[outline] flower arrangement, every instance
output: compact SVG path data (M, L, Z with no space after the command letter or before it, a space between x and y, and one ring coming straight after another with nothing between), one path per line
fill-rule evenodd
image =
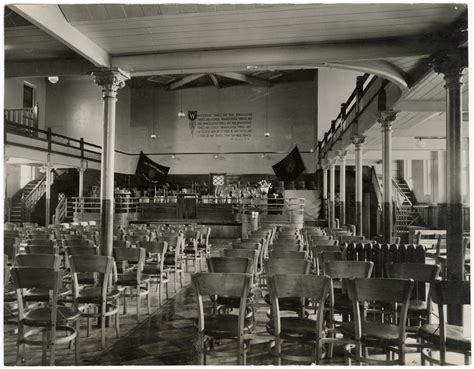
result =
M268 181L266 180L262 180L258 182L257 183L259 191L263 194L268 194L269 190L272 186L272 184Z

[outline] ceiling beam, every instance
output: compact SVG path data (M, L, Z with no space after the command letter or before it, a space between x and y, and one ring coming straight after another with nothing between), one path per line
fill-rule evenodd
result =
M210 75L209 73L209 76L212 81L212 82L217 89L219 89L221 87L217 78L216 75L211 73Z
M440 100L402 100L404 101L399 100L394 106L394 110L399 110L405 112L446 112L446 100L442 99Z
M170 84L169 87L170 90L173 90L184 87L186 85L204 76L206 74L194 74L185 77L177 81Z
M215 73L218 75L227 78L250 84L253 85L263 87L272 87L271 83L265 80L251 76L245 75L240 73L232 72L226 72L222 73Z
M156 74L176 74L182 71L189 73L209 73L233 71L238 72L245 72L250 65L266 70L303 69L317 68L322 66L326 63L343 63L350 64L354 62L379 60L390 57L427 56L446 46L443 42L426 42L422 44L418 43L416 38L400 38L400 39L360 41L292 46L214 50L189 51L142 55L118 56L112 58L112 64L131 72L132 77ZM371 73L371 67L367 70Z
M13 4L8 6L14 11L33 24L51 36L82 56L98 67L111 67L111 58L107 51L106 51L93 42L69 23L66 20L58 5L52 4Z
M25 78L55 76L75 76L88 74L94 67L94 65L88 61L83 59L60 59L54 60L28 62L13 62L5 61L5 78Z

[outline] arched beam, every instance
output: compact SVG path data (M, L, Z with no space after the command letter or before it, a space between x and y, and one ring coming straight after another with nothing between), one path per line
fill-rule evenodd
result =
M332 68L336 68L352 70L373 74L384 78L391 81L397 85L402 91L407 89L408 85L405 73L394 65L388 62L381 60L366 60L368 61L350 62L351 63L343 62L329 62L324 64L325 67Z

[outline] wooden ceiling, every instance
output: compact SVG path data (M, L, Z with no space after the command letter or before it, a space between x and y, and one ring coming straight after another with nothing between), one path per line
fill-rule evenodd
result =
M297 44L343 41L363 39L388 38L416 35L437 31L452 23L465 8L447 4L329 4L317 5L309 4L269 6L264 7L248 5L243 7L189 4L166 4L146 6L140 5L96 5L61 5L60 7L68 21L94 42L112 55L119 55L190 50Z

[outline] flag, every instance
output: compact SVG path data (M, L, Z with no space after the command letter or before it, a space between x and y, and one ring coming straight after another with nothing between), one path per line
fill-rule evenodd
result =
M138 162L135 175L139 178L149 183L154 184L164 184L166 180L167 175L170 168L159 164L155 162L150 159L141 151Z
M294 181L305 169L305 167L299 151L297 145L286 157L276 164L272 166L275 173L279 180L288 181Z

